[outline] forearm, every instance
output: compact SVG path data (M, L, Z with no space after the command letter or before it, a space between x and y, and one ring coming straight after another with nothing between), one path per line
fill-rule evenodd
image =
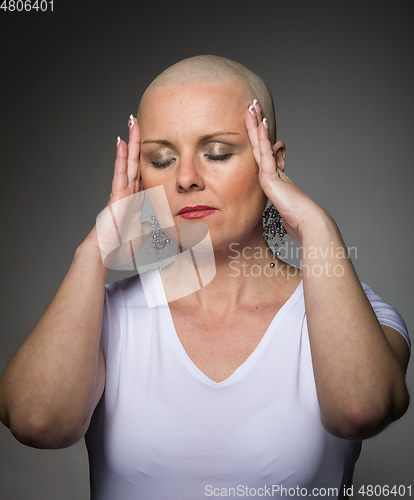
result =
M106 271L100 260L100 256L95 246L87 241L79 247L69 270L57 293L39 322L12 359L0 380L0 418L10 428L17 438L23 440L32 436L47 434L46 441L50 440L52 446L60 437L74 432L84 419L93 397L96 380L99 343Z
M283 218L284 225L289 235L301 244L303 249L302 265L305 306L316 388L321 412L321 420L326 429L337 436L357 439L376 434L391 421L400 417L408 406L408 397L404 379L405 362L408 358L407 347L400 338L394 337L395 331L384 333L360 284L347 253L343 240L333 219L324 209L290 180L284 172L286 151L283 141L278 141L272 146L268 137L267 128L253 112L246 111L246 125L254 154L260 169L259 178L263 190Z
M401 416L406 409L407 397L403 373L356 275L340 233L330 215L318 220L311 229L302 233L303 259L303 280L305 303L313 365L322 421L328 430L342 437L368 437L380 431L391 421Z

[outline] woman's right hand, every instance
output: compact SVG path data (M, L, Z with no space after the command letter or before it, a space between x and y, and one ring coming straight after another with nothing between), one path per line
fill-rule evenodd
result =
M117 148L112 189L109 202L111 204L123 198L137 193L140 189L139 182L140 176L139 165L140 143L140 133L137 119L131 114L128 122L129 134L129 144L117 137Z
M94 240L100 251L103 263L109 270L126 264L131 261L143 246L151 228L150 223L141 223L141 215L144 202L144 192L140 186L140 167L139 163L140 145L140 132L137 120L131 115L128 122L129 134L128 144L118 137L114 174L110 198L107 205L98 217L95 228L88 237Z
M0 420L9 427L16 438L22 443L39 448L59 448L69 446L81 439L88 427L93 412L103 393L106 381L104 354L99 344L101 329L107 267L115 267L125 258L131 260L131 240L139 245L147 229L141 222L141 211L145 192L140 189L139 170L140 136L137 120L133 117L130 122L129 142L118 141L114 175L110 199L94 228L77 250L72 263L54 298L33 330L13 357L0 380ZM125 244L119 245L119 234ZM104 267L100 255L104 257Z

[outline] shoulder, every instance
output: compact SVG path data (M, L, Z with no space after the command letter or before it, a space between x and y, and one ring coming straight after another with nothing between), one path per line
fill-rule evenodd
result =
M119 281L115 281L106 285L105 288L105 300L104 309L114 309L122 308L134 305L142 305L146 304L146 300L141 277L138 274Z
M128 293L137 289L141 286L141 279L139 274L135 275L122 280L114 281L110 283L105 285L107 295L112 296L116 296L117 294L121 294Z
M411 344L407 327L402 317L397 310L380 296L372 290L372 288L362 281L361 285L375 313L380 324L392 328L401 334L405 339L410 348Z
M151 270L140 275L138 274L120 281L115 281L106 285L105 302L105 307L109 308L117 307L152 308L160 305L164 305L166 301L162 286L162 282L158 270Z
M107 356L109 348L113 349L129 331L136 331L144 325L148 319L154 317L154 312L148 304L147 296L153 287L154 276L146 276L152 272L150 271L141 276L135 275L119 281L115 281L106 285L105 296L102 316L101 339L100 343L106 357Z

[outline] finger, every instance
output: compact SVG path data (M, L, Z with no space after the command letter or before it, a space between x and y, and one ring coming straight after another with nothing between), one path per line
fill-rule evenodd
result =
M135 119L131 113L129 120L129 136L128 151L127 172L128 184L134 192L138 190L139 172L139 165L140 143L140 132L138 122L136 118Z
M268 137L268 126L266 118L264 118L262 123L258 126L258 135L260 154L260 165L261 169L260 172L263 177L263 174L273 180L280 180L294 184L291 180L278 165L277 160L274 155L273 149Z
M126 188L128 184L127 175L127 166L128 148L126 143L118 137L117 142L116 161L115 159L114 175L112 183L112 189L111 196L117 192L122 190Z
M260 105L256 99L254 99L253 104L255 110L256 112L258 125L259 124L263 121L262 111Z
M269 175L273 178L275 177L279 178L277 174L277 165L274 156L272 148L268 136L268 123L265 117L261 124L259 124L258 129L258 137L260 156L260 173L263 174Z
M248 134L254 156L256 161L260 169L260 155L258 133L257 120L257 116L253 105L251 105L245 114L245 121Z

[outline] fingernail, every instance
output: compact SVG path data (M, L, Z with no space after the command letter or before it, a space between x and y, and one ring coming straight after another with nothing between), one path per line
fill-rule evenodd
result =
M131 131L134 125L134 118L132 114L131 114L129 118L129 130Z
M266 118L263 118L263 124L266 130L268 130L268 123Z
M255 113L254 105L250 105L249 108L248 108L251 115L252 116L254 117Z
M121 140L120 136L118 136L116 142L116 143L117 149L119 145Z
M257 100L255 99L254 98L253 105L254 106L257 113L261 113L261 108Z

